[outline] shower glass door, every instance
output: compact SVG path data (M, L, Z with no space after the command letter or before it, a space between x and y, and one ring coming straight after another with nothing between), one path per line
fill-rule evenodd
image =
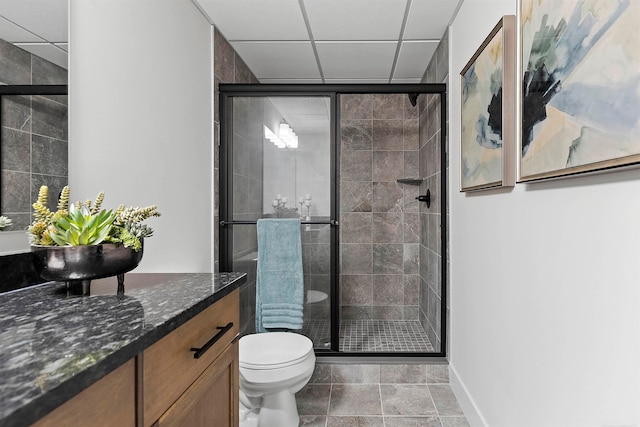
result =
M241 288L241 335L255 332L255 284L258 253L256 223L259 218L301 218L302 253L304 280L304 326L300 332L313 340L316 350L330 349L332 344L331 311L332 282L335 269L332 253L332 241L335 237L334 168L331 161L334 151L331 118L331 96L317 96L251 95L244 93L240 96L224 97L224 139L221 143L221 179L228 182L221 182L221 244L228 258L222 268L248 273L247 284Z
M246 271L249 280L241 289L241 334L255 332L255 284L258 253L256 223L259 218L297 217L301 219L302 250L305 298L302 333L312 339L316 352L323 356L358 357L376 356L445 357L447 347L447 215L446 88L445 84L361 85L248 85L220 84L220 271Z

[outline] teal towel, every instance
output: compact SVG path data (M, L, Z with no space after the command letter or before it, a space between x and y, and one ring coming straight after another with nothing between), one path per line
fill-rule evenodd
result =
M300 223L300 219L259 219L257 222L258 256L256 286L256 332L264 332L268 329L302 329L304 296Z

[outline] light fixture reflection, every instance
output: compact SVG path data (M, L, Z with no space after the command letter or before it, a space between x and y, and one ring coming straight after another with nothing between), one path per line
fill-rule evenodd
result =
M264 129L264 135L269 141L273 142L276 147L281 148L298 148L298 137L293 130L287 123L283 121L279 126L278 132L278 136L270 129L265 125L263 125Z

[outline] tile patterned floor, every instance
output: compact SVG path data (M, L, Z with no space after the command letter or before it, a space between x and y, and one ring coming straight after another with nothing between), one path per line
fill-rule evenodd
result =
M301 419L300 426L321 427L468 427L469 425L449 385L448 365L422 364L390 365L356 364L343 365L318 363L311 380L296 396L299 414Z
M358 320L342 320L340 327L340 351L349 352L433 352L434 349L419 321ZM315 348L328 348L330 334L330 322L325 320L306 320L301 333L311 338Z
M330 348L330 339L331 335L330 326L331 322L327 320L305 319L303 323L303 327L300 333L310 338L313 342L315 349Z
M433 352L434 349L419 321L356 320L341 321L340 330L341 351L388 352L398 351L405 352Z

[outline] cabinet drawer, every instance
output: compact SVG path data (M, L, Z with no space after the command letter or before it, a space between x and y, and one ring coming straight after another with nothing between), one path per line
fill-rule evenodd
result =
M143 378L144 426L152 425L180 396L238 335L239 327L239 290L237 289L144 351L143 356ZM216 334L220 334L219 339L197 359L191 349L204 347ZM230 324L234 324L226 331L218 329Z

